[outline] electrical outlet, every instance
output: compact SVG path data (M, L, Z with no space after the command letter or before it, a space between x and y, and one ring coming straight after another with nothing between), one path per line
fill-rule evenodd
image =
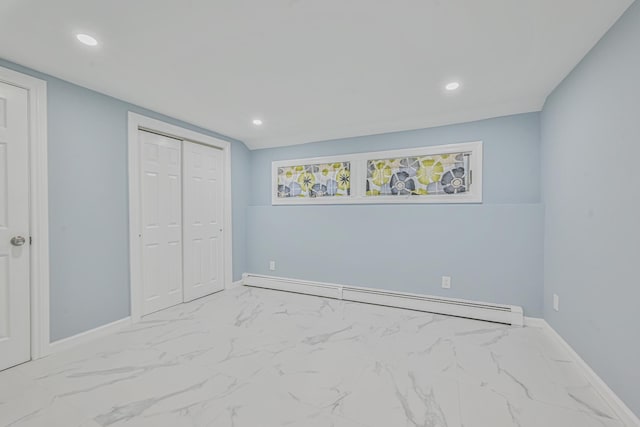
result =
M448 289L451 288L451 277L449 276L442 276L442 288Z
M276 269L276 265L275 261L270 261L269 264L269 270L271 271L275 271Z
M553 307L555 311L559 311L559 297L557 294L553 294Z

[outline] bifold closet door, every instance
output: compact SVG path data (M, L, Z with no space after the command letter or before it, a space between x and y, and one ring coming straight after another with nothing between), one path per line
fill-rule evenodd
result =
M143 315L157 311L183 302L182 267L182 240L181 147L182 141L146 131L139 131L139 138L141 153L141 184L142 256L143 306Z
M183 261L184 265L184 301L189 301L224 289L223 272L223 231L222 224L223 202L222 167L223 151L212 147L184 141L183 145L184 167L183 174L184 180L183 193L184 243Z

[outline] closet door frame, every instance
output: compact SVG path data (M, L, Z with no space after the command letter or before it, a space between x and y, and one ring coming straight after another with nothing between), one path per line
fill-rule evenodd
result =
M131 318L134 323L140 321L142 314L143 301L142 274L142 255L141 196L141 187L140 183L141 167L140 144L138 138L138 134L140 130L153 132L173 138L195 142L222 150L223 168L223 236L223 243L224 287L229 288L232 284L232 221L231 188L231 166L230 143L226 141L135 113L128 112L128 149L129 215Z

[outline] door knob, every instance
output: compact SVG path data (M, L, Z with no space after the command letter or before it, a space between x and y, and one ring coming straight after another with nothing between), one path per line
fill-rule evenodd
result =
M23 236L14 236L10 241L10 243L14 246L21 246L25 244L26 240Z

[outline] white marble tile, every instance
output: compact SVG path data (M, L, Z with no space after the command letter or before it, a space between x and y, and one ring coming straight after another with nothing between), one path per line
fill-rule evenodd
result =
M454 426L619 426L614 415L559 346L538 329L518 328L472 320L260 289L238 288L147 316L142 322L107 338L0 373L0 426L87 427L106 426L172 427L231 426L235 427L320 426L355 427Z
M354 382L348 382L342 386L341 391L344 397L336 404L334 413L358 421L370 426L417 426L450 427L461 426L459 411L458 382L448 377L427 375L407 369L390 366L380 362L375 362L367 366L363 375Z
M17 369L11 369L0 373L0 426L6 426L37 427L44 426L93 427L99 426L81 414L75 407L68 405L55 398L54 393L37 384L37 382L25 375Z
M508 426L529 427L623 427L620 422L611 418L598 416L584 412L578 411L525 398L506 396L485 387L467 386L460 384L460 399L461 417L464 427Z
M518 398L524 398L593 414L607 418L614 418L613 412L584 377L570 361L551 361L540 347L553 345L541 330L532 328L505 328L502 335L486 334L486 341L479 343L474 339L455 340L455 345L459 379L462 384L481 386L501 394Z

